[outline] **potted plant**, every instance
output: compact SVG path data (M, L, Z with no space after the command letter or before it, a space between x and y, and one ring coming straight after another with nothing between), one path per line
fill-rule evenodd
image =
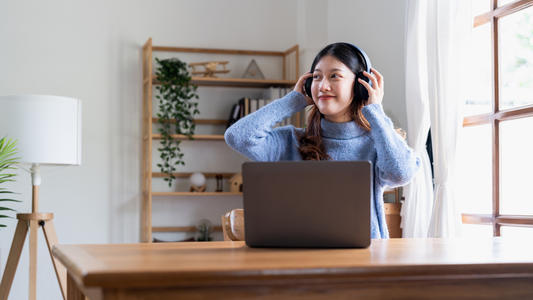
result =
M170 187L175 177L173 173L178 165L184 165L183 154L180 148L181 141L172 136L175 134L185 135L191 140L195 130L194 116L199 114L198 103L193 100L198 98L196 91L198 88L190 83L191 77L188 72L186 63L176 58L166 59L162 60L154 58L159 65L155 74L160 84L155 88L158 92L155 98L159 100L159 111L157 115L160 126L159 131L161 135L161 147L158 148L162 162L157 164L161 171L167 175L163 180L167 181Z
M11 199L10 195L15 193L2 186L3 184L9 182L13 182L16 175L15 173L11 173L10 171L15 169L14 165L18 164L18 159L19 158L15 157L16 153L15 142L5 137L1 137L0 140L0 228L5 228L7 225L3 223L3 219L8 218L13 218L8 214L11 212L15 212L15 210L6 206L10 202L20 202L20 200Z

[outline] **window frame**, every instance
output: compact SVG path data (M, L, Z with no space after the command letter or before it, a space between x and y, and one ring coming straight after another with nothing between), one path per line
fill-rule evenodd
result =
M512 14L533 6L533 0L520 0L498 7L497 0L491 0L491 11L474 17L474 28L491 22L492 56L493 56L492 65L493 82L492 99L492 104L493 108L491 113L482 114L464 117L463 122L463 127L474 126L486 124L491 124L492 141L492 214L480 214L462 213L462 224L492 225L493 229L493 236L500 236L500 230L501 226L520 226L533 227L533 215L500 215L500 122L510 120L522 118L533 117L533 105L529 105L501 110L499 108L499 67L498 34L498 22L499 18Z

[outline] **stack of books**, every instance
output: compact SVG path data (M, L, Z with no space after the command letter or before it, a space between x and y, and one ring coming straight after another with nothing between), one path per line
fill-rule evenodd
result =
M241 118L258 110L274 101L283 97L287 94L293 90L289 88L274 87L270 87L264 91L263 98L259 99L247 97L244 97L238 100L238 102L234 104L231 110L230 116L227 123L227 127L230 126ZM283 126L292 125L296 127L302 127L302 118L303 112L298 112L292 116L285 119L275 126Z

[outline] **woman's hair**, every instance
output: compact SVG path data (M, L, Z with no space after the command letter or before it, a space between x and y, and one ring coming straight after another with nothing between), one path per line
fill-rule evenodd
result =
M299 137L299 151L303 160L329 160L330 158L326 151L325 147L322 140L321 131L321 120L324 116L319 110L315 103L310 109L307 127L304 134ZM360 57L351 44L343 43L334 43L328 45L317 54L312 64L311 72L314 72L315 67L322 58L326 56L331 56L337 59L345 65L356 75L355 80L362 75L364 67L360 61ZM362 109L368 99L359 99L355 96L359 93L354 93L354 97L350 105L351 113L354 121L360 126L368 131L371 126L362 113ZM354 80L354 85L358 83Z

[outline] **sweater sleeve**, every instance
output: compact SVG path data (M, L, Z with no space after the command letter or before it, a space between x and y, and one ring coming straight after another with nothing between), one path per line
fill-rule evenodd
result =
M407 184L418 170L420 163L420 158L416 156L414 152L398 134L394 130L392 122L384 112L381 104L372 104L365 106L361 111L370 124L371 128L370 135L375 144L377 154L376 165L376 175L382 184L392 187L399 186Z
M294 126L289 126L279 127L274 129L273 126L284 119L305 108L306 104L306 99L300 92L292 91L282 98L278 99L241 119L228 128L225 133L225 141L230 147L254 161L274 161L283 160L283 154L289 151L291 144L295 142L293 136Z

